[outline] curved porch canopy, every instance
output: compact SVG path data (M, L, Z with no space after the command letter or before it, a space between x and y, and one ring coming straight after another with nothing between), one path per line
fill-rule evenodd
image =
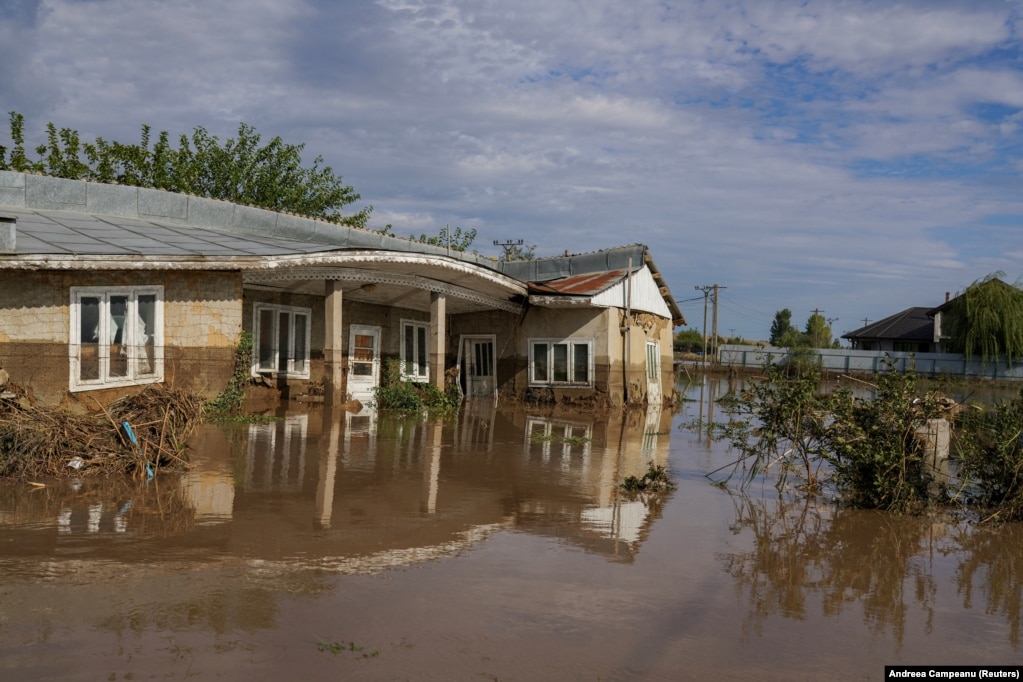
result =
M323 296L325 281L337 282L345 300L429 312L433 296L439 295L447 298L447 314L462 314L496 309L514 313L520 312L527 293L525 284L507 276L474 264L435 254L363 250L340 250L296 256L265 258L244 272L244 288Z

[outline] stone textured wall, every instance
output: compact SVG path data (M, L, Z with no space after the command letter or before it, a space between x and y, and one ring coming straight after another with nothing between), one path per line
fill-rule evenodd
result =
M104 402L136 389L105 389L69 394L70 291L72 286L125 286L162 285L164 289L165 382L208 395L216 394L225 387L233 369L233 354L242 326L240 273L196 273L165 271L129 272L29 272L1 271L0 276L0 366L8 371L12 382L29 389L36 399L49 405L67 401L92 403L90 395Z

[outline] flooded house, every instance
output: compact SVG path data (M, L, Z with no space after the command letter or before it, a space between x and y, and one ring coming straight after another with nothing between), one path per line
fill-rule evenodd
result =
M522 262L506 262L367 230L216 200L157 190L0 171L0 368L41 403L95 407L146 384L164 382L211 396L225 389L243 331L252 334L251 374L288 398L321 386L329 404L355 398L370 403L390 361L405 379L447 388L456 383L463 395L616 406L663 402L672 392L672 333L685 320L646 246L642 244Z

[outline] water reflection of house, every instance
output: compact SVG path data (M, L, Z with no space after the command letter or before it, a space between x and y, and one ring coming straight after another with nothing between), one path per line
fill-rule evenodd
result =
M211 395L223 389L233 369L233 353L244 329L254 337L251 371L288 396L324 380L329 401L372 397L386 360L395 359L406 378L443 387L450 375L468 396L531 395L559 401L597 400L613 404L659 402L672 387L672 330L685 321L647 247L637 245L511 264L370 231L168 192L0 171L0 362L15 383L29 385L38 398L54 404L67 399L92 407L86 392L104 402L143 383L169 382Z
M500 529L513 529L553 537L615 560L629 559L638 551L657 510L621 496L618 484L625 476L642 474L650 462L666 463L668 443L660 437L671 417L659 410L618 412L602 418L566 412L539 417L523 410L493 409L461 412L457 420L440 421L371 412L353 417L340 410L322 409L264 424L202 426L191 444L195 467L184 475L159 474L157 484L122 480L123 490L106 490L95 480L87 493L47 488L30 524L32 540L17 543L26 552L47 553L91 537L104 543L121 534L132 541L124 551L145 552L140 542L169 542L174 546L214 549L219 555L320 566L334 570L371 570L458 553Z
M490 409L463 411L456 422L439 422L420 417L366 412L361 418L334 410L323 410L323 419L311 418L300 427L284 423L250 426L244 466L238 471L231 544L249 554L279 558L307 553L310 519L317 537L315 554L348 565L379 565L388 556L397 559L448 553L501 527L552 535L609 556L632 557L654 517L643 502L623 499L618 484L627 475L641 475L651 463L667 463L667 430L672 416L658 409L627 412L598 420L579 414L539 417L520 411ZM302 487L286 474L298 469L294 461L286 468L281 460L297 453L293 438L305 433L306 475ZM269 495L274 501L274 514L260 513ZM291 441L283 436L288 429L296 429ZM253 476L256 471L268 472L270 478Z

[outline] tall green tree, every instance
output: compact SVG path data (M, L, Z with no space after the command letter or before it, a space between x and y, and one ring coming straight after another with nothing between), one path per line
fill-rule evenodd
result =
M122 184L193 194L297 214L355 227L365 227L372 209L368 207L349 215L341 212L362 197L317 156L310 166L303 165L301 155L305 146L286 143L278 135L263 145L261 135L251 126L241 123L236 137L222 141L202 127L196 127L190 135L181 135L175 148L166 130L151 144L151 127L142 124L140 142L129 144L97 138L94 142L81 143L77 131L67 128L58 130L52 122L47 125L47 142L35 148L39 160L31 161L25 153L24 116L10 111L10 137L14 144L9 153L6 147L0 145L0 170L43 172L58 177Z
M982 362L986 363L1004 356L1009 366L1023 356L1023 279L1011 285L1000 279L1005 276L1003 272L996 272L974 282L953 300L949 309L951 341L952 350L963 353L969 358L979 355Z
M818 313L812 313L807 321L804 333L811 347L816 348L830 348L832 344L831 335L831 329L824 317Z
M784 345L780 342L786 334L794 329L791 324L792 314L791 310L785 308L776 312L775 318L771 326L769 341L771 345L779 346Z

